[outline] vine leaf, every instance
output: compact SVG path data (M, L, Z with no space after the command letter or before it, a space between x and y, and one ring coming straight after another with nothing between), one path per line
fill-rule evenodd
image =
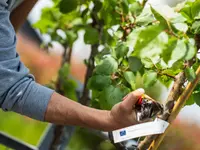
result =
M157 20L161 23L159 24L165 28L167 28L169 23L168 22L166 18L161 15L157 10L156 12L156 8L155 10L152 6L151 9L151 10L154 15L154 16L156 19Z
M123 13L127 14L129 11L129 5L127 0L123 0L121 3L121 7L123 11Z
M129 66L130 70L134 72L135 72L139 71L142 67L143 66L140 59L137 57L132 56L128 58Z
M165 28L161 25L150 25L152 26L148 26L145 30L142 30L138 35L138 36L134 49L135 47L134 53L135 55L139 56L142 49L145 47L155 39L164 29Z
M145 26L153 22L154 21L155 21L153 14L152 14L150 9L143 9L143 10L140 15L136 18L136 21L137 25Z
M195 103L199 106L200 106L200 97L199 99L200 95L200 92L199 91L197 92L193 92L193 93L186 102L185 106L186 105L191 105Z
M78 5L78 1L76 0L61 0L60 4L59 5L60 12L64 13L65 14L69 13L76 9Z
M196 75L194 69L190 68L186 68L185 71L186 76L188 80L188 81L192 82L196 77Z
M177 45L173 51L171 56L171 60L177 61L184 58L186 54L187 50L187 49L186 45L185 40L181 39L183 40L178 40Z
M192 23L194 20L199 19L200 19L200 9L199 11L200 4L200 0L196 0L195 2L187 2L183 8L182 8L180 12L181 12L182 15L186 18L188 23Z
M118 64L116 60L112 57L108 57L104 59L99 63L101 64L97 65L94 72L96 73L94 74L106 75L110 75L115 72L116 72L118 68Z
M200 0L196 0L193 4L191 10L192 17L195 19L200 19L200 8L199 10L200 6Z
M177 39L175 38L170 38L168 42L165 46L161 55L163 59L167 64L168 62L171 58L172 53L175 48L176 48L177 44Z
M94 9L92 9L96 12L99 12L101 9L103 5L101 1L97 0L95 0L94 3Z
M194 34L200 34L200 21L195 21L192 25L191 29Z
M142 12L143 8L140 3L136 1L137 2L132 2L129 9L134 16L137 16Z
M200 93L195 93L194 95L193 93L195 103L199 106L200 106Z
M49 28L50 29L54 29L56 26L57 25L54 19L52 12L55 14L59 14L60 13L57 9L53 8L45 8L43 9L42 10L41 19L37 22L33 24L33 27L39 29L42 34L47 32Z
M172 25L178 30L182 32L186 33L188 29L188 25L185 23L176 23Z
M192 94L186 102L185 105L191 105L195 103L194 98L194 94Z
M95 75L91 77L88 82L88 88L92 89L93 90L102 90L107 86L111 84L111 80L110 76L100 75Z
M195 55L197 51L197 50L196 46L195 46L188 41L189 42L186 42L187 51L185 56L185 60L191 60Z
M136 85L135 82L136 78L133 72L129 71L125 71L127 72L123 72L125 73L123 74L125 79L131 86L132 90L135 90L136 89Z
M129 48L124 44L121 43L117 45L115 49L116 57L119 58L117 59L122 58L127 55L127 54L129 50Z
M158 80L166 87L167 87L168 89L171 84L173 80L169 77L165 75L160 75L162 76L158 76Z
M69 78L70 70L70 65L66 63L60 68L59 72L60 84L60 91L61 89L63 93L62 93L63 95L68 97L73 100L77 100L76 90L77 86L77 84L74 80Z
M129 92L128 88L123 90L118 87L116 87L112 85L109 86L105 88L104 89L101 93L100 98L100 105L101 109L109 110L116 104L122 101L123 97Z
M143 83L145 88L148 88L152 86L156 83L157 79L157 73L152 71L148 71L150 72L146 72L143 76Z
M70 46L71 48L73 44L77 39L78 37L77 33L73 33L75 32L68 30L70 31L66 31L66 35L68 42L68 43Z
M99 31L98 33L97 29L91 27L87 27L85 31L84 38L84 42L87 44L97 44L99 40Z

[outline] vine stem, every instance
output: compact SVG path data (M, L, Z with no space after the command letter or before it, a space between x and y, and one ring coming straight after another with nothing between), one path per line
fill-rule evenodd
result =
M80 103L84 105L87 105L89 101L89 90L87 88L87 83L89 79L92 75L94 68L94 61L95 57L94 59L95 56L98 52L98 45L96 44L97 45L92 45L91 52L89 60L89 64L88 65L86 74L84 83L84 87L82 96L80 100Z
M87 88L87 84L89 79L92 75L93 71L95 67L94 65L95 59L95 57L98 52L98 48L100 41L96 44L93 44L91 48L91 54L90 52L89 62L87 68L86 76L85 77L83 93L80 99L80 103L84 105L88 105L89 103L89 89ZM102 33L103 24L102 24L98 18L97 14L94 10L93 12L92 10L91 17L93 21L91 25L92 27L97 29L99 33L99 39L101 39Z
M55 150L59 148L58 147L60 144L61 137L63 136L64 132L64 126L60 125L56 125L55 128L54 133L54 137L51 143L50 148L51 150ZM68 45L67 43L63 45L65 48L65 49L62 56L62 60L61 67L63 67L63 66L66 62L70 63L71 55L72 48L69 48L68 50ZM56 83L56 90L58 93L63 95L64 94L62 90L61 91L61 86L62 82L59 76ZM69 52L66 51L70 50L69 51Z
M191 95L194 89L200 80L200 66L199 66L196 72L196 79L192 82L189 83L186 88L177 101L174 107L170 116L169 117L168 122L171 123L174 121L177 116L184 105L186 101ZM163 140L169 128L170 127L168 127L164 134L158 135L158 137L153 141L148 150L157 150L159 146Z
M173 79L176 79L175 76L171 75L166 73L158 72L159 75L164 75L169 77Z
M72 48L70 46L68 53L68 57L67 61L70 65L71 62L72 56Z

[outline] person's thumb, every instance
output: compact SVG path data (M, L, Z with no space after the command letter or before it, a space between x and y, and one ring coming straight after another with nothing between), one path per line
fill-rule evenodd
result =
M144 89L140 88L130 93L123 98L123 102L121 104L123 109L127 111L132 111L133 109L133 107L137 102L139 98L140 97L145 93Z

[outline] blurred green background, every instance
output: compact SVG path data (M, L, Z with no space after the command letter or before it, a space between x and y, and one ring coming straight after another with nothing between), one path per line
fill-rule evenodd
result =
M33 145L37 145L47 125L48 124L44 123L30 119L26 117L23 117L15 113L10 112L6 113L0 110L0 116L1 120L0 127L0 131L4 132L19 139L23 140L23 141ZM0 146L0 150L3 149L3 146Z

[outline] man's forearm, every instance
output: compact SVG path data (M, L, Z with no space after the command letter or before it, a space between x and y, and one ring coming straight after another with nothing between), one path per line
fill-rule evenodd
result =
M89 128L93 128L106 131L109 131L115 128L118 129L117 124L114 123L111 119L109 111L103 110L99 110L87 107L80 104L60 95L55 92L52 96L47 109L45 116L45 121L46 121L57 124L68 125L76 125Z
M11 14L10 19L13 26L15 30L15 31L19 31L18 30L25 21L29 13L38 0L24 0L24 2L16 8L15 8Z

